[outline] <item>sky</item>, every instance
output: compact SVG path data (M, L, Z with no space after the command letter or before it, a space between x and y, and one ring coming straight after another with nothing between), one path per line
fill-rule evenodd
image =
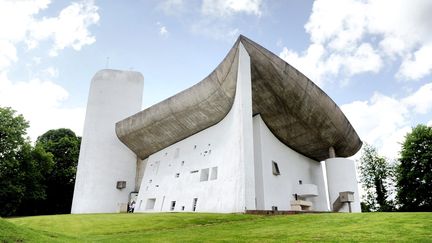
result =
M432 126L432 13L432 0L336 0L328 1L286 0L142 0L126 1L106 0L102 1L0 0L0 107L11 107L26 118L30 123L28 134L32 142L49 129L67 127L82 135L88 92L91 78L99 70L104 68L139 71L144 75L143 108L149 107L189 87L203 79L221 62L241 33L276 54L310 78L339 105L363 141L376 146L381 154L392 160L398 158L401 144L407 132L420 123Z

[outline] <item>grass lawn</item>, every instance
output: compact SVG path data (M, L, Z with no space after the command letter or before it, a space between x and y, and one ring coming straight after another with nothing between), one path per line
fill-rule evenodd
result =
M264 216L237 214L160 213L162 214L101 214L42 216L0 219L0 242L84 242L107 241L111 242L186 241L224 241L228 242L237 241L253 241L258 242L267 241L317 242L328 241L339 242L343 241L394 242L432 242L432 213L385 213L337 214L331 213L276 216Z

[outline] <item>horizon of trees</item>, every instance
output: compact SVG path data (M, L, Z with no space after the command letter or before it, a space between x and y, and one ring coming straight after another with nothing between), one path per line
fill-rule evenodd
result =
M15 216L70 213L75 179L76 169L79 153L81 138L76 136L74 132L69 129L64 128L49 130L38 138L33 146L32 145L26 131L29 125L22 115L16 113L12 108L6 107L7 108L0 107L0 216Z
M370 145L365 144L362 149L362 155L360 159L359 171L360 177L365 194L361 203L362 211L368 212L371 211L432 211L432 128L422 124L419 124L406 134L399 157L394 163L390 163L388 159L379 155L376 148Z

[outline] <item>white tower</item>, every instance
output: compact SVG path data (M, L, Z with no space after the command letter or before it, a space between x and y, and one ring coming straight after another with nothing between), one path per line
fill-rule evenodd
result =
M115 123L141 110L143 85L143 76L140 72L112 70L107 69L97 72L91 81L82 140L77 171L72 207L72 213L103 213L118 212L125 209L130 192L134 191L135 185L136 163L137 159L135 154L119 141L115 132Z

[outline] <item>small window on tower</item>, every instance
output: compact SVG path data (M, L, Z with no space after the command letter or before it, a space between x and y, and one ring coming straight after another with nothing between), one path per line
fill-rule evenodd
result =
M126 181L117 181L116 189L117 188L118 189L122 189L126 187Z
M280 171L278 165L275 161L272 161L272 169L273 175L280 175Z

